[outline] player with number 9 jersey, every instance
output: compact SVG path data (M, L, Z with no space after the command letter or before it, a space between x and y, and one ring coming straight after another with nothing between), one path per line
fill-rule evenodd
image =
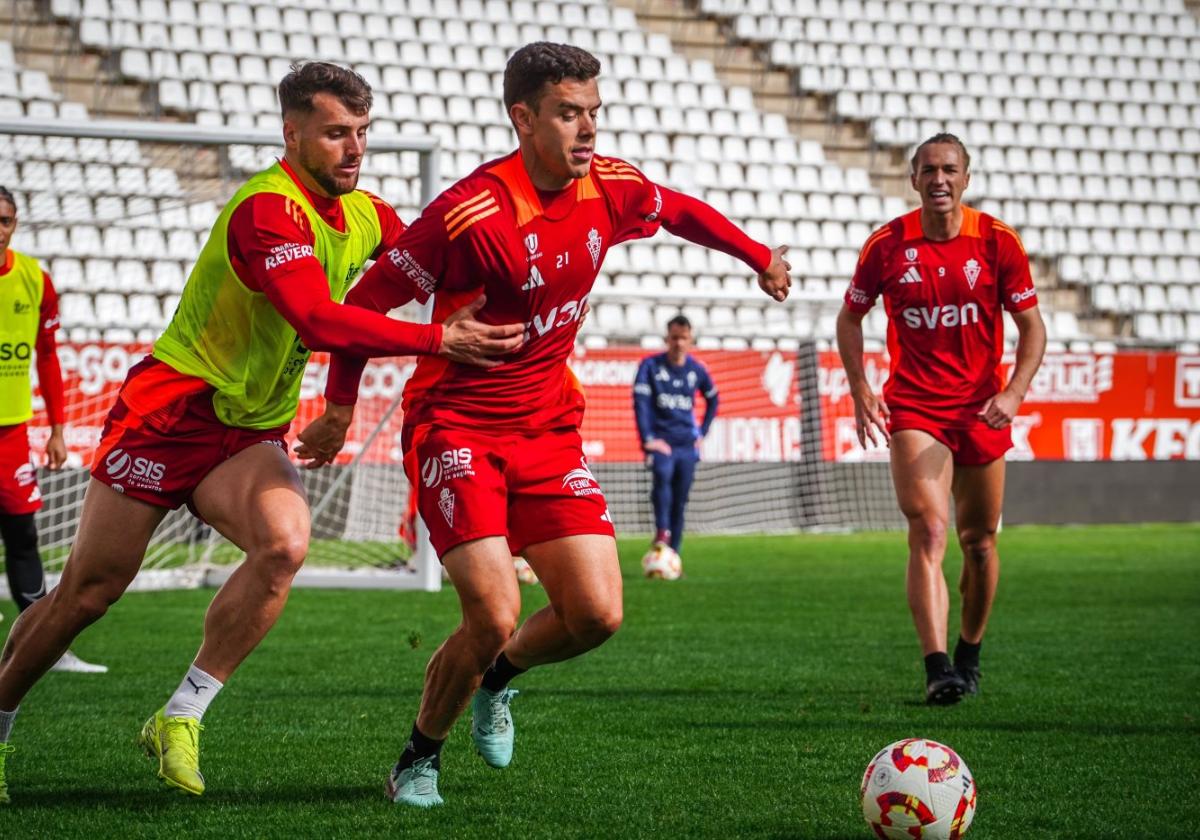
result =
M920 144L912 159L912 187L921 194L921 207L884 225L867 239L837 322L838 345L854 402L857 433L860 444L887 442L897 500L909 526L906 594L925 662L927 703L949 705L979 689L979 653L998 579L1000 562L995 543L1003 499L1006 453L1012 446L1012 423L1042 357L1046 338L1026 254L1015 231L996 218L961 203L970 179L970 157L960 138L940 133ZM862 319L881 294L888 314L887 340L891 369L881 397L874 393L864 373ZM960 636L951 662L947 644L948 593L942 567L953 494L953 518L964 557L960 587L963 597ZM1017 325L1016 363L1007 383L1001 369L1005 311Z

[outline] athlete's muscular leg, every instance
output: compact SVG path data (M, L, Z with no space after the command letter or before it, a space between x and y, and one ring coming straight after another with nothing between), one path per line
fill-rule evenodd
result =
M204 640L195 661L197 667L224 683L270 630L286 604L293 578L307 554L310 529L308 501L296 471L281 448L267 444L254 444L228 459L207 475L193 495L193 504L200 515L225 537L247 553L245 561L224 584L211 603L205 618Z
M996 544L996 533L1002 510L1005 475L1005 460L1000 458L987 465L955 468L953 484L957 533L964 559L959 588L962 595L962 617L960 634L965 641L976 644L982 641L998 581L1000 562Z
M524 555L537 574L550 599L550 605L529 617L506 646L505 654L514 665L523 669L571 658L599 646L619 629L623 616L623 588L615 541L612 537L601 535L576 535L549 541L526 547Z
M421 733L432 739L445 739L479 685L484 672L492 663L513 634L520 615L520 594L507 541L504 537L488 537L462 544L447 552L442 561L456 589L462 609L462 622L434 654L427 667L424 688L417 726Z
M29 690L60 657L82 630L103 616L110 605L120 598L138 571L151 536L168 510L128 497L95 480L91 480L87 489L77 535L58 586L23 612L14 624L0 659L0 709L14 710Z
M949 598L942 566L946 546L949 509L949 498L953 469L950 450L924 431L904 430L892 434L890 446L892 473L899 505L908 522L909 557L906 580L907 597L923 655L947 650L946 644Z

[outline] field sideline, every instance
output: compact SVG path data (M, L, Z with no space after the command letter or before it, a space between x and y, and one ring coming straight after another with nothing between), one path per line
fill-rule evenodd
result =
M108 676L50 674L26 700L16 724L8 772L14 804L0 810L0 837L573 837L868 838L857 800L862 770L877 748L902 737L924 735L958 749L978 779L980 809L968 838L1194 838L1196 757L1200 743L1200 525L1075 528L1011 528L1002 533L1002 585L984 652L982 694L952 709L922 706L923 670L903 595L904 539L901 533L819 536L689 538L684 545L686 579L676 583L644 581L638 574L642 540L621 541L626 580L626 625L609 644L584 659L525 675L516 682L517 757L506 771L489 770L471 750L467 726L459 724L445 750L441 789L448 806L430 813L400 809L383 798L383 781L412 723L427 657L457 621L455 594L297 591L276 630L231 681L206 718L201 758L210 791L198 801L160 789L133 741L141 722L167 699L196 648L210 591L131 594L75 645L82 657L111 665ZM542 590L525 588L528 609L543 604ZM960 559L946 562L953 593ZM15 609L2 604L5 636Z

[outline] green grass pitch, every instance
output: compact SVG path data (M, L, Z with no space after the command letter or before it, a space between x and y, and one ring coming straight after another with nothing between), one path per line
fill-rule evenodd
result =
M468 728L460 722L443 753L443 808L427 814L394 806L382 795L385 776L412 724L428 655L457 622L454 593L296 591L279 625L226 688L206 717L201 756L210 791L196 800L159 788L133 741L142 721L166 700L197 646L209 591L131 594L76 643L81 655L111 665L108 676L50 674L25 701L14 731L9 773L14 803L0 811L2 837L434 837L573 837L868 838L857 802L864 765L879 747L902 737L925 736L953 745L977 776L980 806L969 838L1193 838L1198 832L1196 757L1200 752L1200 526L1009 528L1001 536L1003 578L983 656L982 694L950 709L921 705L923 670L903 595L904 535L691 538L684 544L686 579L672 584L639 578L640 540L622 540L627 622L612 642L581 659L528 674L516 681L517 756L506 771L489 770L471 750ZM541 589L525 589L528 610L543 605ZM956 554L946 562L953 594L960 561Z

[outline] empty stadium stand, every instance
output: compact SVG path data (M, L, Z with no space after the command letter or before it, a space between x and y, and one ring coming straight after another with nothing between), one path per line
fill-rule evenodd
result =
M941 129L957 132L974 152L970 201L1018 227L1033 258L1052 338L1200 342L1200 41L1195 18L1178 0L1088 2L1085 9L1044 2L923 4L877 0L699 0L698 5L512 0L289 0L282 2L216 2L212 0L14 0L15 15L32 15L90 57L113 84L138 91L142 117L236 127L278 127L274 84L296 58L324 58L351 63L376 89L374 132L433 135L443 143L442 174L450 180L513 148L512 135L498 98L504 62L514 47L537 38L568 41L597 52L604 64L603 150L637 163L652 178L704 198L765 242L790 245L797 289L786 306L769 305L740 263L668 236L613 250L593 296L595 315L584 327L587 343L650 340L670 315L683 310L711 342L734 346L786 346L806 337L827 338L862 241L875 226L912 206L896 163L911 144ZM164 325L221 197L196 193L185 166L135 142L0 135L0 179L23 200L17 245L45 260L62 290L64 323L73 336L146 339ZM90 117L76 82L63 97L49 72L17 61L40 58L36 44L0 41L0 119ZM395 202L403 218L415 216L420 193L413 161L390 153L371 156L362 185ZM821 101L828 135L808 136L760 90L740 83L786 72L792 100ZM872 155L855 163L821 140L848 126L860 126ZM268 150L234 146L229 155L236 173L257 169ZM721 56L750 49L758 68L735 76L722 67ZM700 31L718 31L719 41L697 51L687 41ZM882 311L867 319L867 336L883 336Z

